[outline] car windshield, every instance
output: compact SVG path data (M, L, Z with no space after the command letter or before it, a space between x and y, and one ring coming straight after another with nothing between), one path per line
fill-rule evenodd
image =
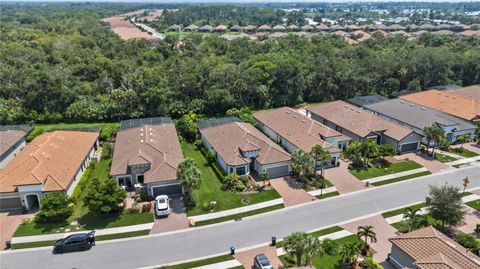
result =
M159 199L158 202L159 204L163 204L167 202L166 201L165 199Z

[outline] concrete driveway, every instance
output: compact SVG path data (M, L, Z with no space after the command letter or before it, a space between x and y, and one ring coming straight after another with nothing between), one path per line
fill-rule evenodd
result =
M20 210L12 211L0 212L0 250L4 250L6 241L9 241L18 227L23 221L25 219L32 218L34 214L20 214Z
M388 239L397 236L397 231L394 227L387 223L381 215L376 216L367 218L346 224L341 226L341 227L350 232L356 234L359 226L371 225L374 229L377 238L377 242L375 243L368 242L369 244L376 252L373 257L376 262L382 262L386 260L391 249L391 244Z
M178 230L188 228L188 220L182 198L172 198L170 202L170 213L168 217L158 218L156 215L154 225L150 233L151 234L161 233L166 232Z
M366 188L365 183L361 181L354 176L349 172L348 165L344 160L340 160L340 166L336 167L325 169L325 178L329 180L336 188L340 194L342 194L360 190Z
M280 177L282 178L271 179L270 182L275 189L280 194L284 201L286 207L295 205L309 202L316 199L315 197L309 194L305 191L297 184L293 178L289 177Z

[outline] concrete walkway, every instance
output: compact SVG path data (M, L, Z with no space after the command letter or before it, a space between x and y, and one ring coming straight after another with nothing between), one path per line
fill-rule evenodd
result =
M241 213L243 213L254 210L272 206L277 205L285 203L284 202L283 198L277 198L279 199L275 199L268 201L247 206L245 206L228 210L221 211L213 213L205 214L194 216L188 217L196 222L207 220L224 217Z
M286 207L309 202L315 200L316 198L308 193L299 186L295 180L290 177L280 177L282 178L271 179L270 182L273 187L280 194L283 199L284 203Z
M473 163L475 164L480 160L480 156L476 156L474 157L461 159L454 161L446 163L444 164L451 166L465 164ZM480 165L479 163L478 165Z
M50 241L61 239L72 234L75 234L85 232L89 232L89 230L85 231L78 231L66 233L61 233L49 234L30 236L14 237L12 240L12 244L33 242ZM126 226L112 228L95 230L95 234L96 236L122 233L139 231L152 229L154 222L150 223L136 225Z
M307 192L313 196L317 196L322 194L324 195L329 193L336 192L337 190L335 186L331 186L331 187L324 188L323 190L319 189Z
M325 178L329 180L336 188L340 194L352 192L360 190L365 189L365 183L359 180L349 172L348 165L344 160L340 160L340 165L337 167L333 167L325 170Z
M402 172L396 173L378 177L362 180L365 182L374 183L392 179L401 177L415 174L428 171L428 169L424 167L416 169L414 169Z
M218 263L197 267L191 268L194 269L221 269L237 267L242 265L240 262L234 259L232 260L226 261Z

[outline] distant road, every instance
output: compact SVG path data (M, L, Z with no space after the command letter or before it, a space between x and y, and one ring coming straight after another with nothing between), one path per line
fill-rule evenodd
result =
M268 242L271 236L283 237L294 231L307 231L330 226L349 220L368 216L392 209L423 201L428 191L428 185L447 183L461 187L463 178L468 176L471 182L469 188L480 188L480 166L474 166L450 171L402 182L369 189L324 200L316 201L295 207L279 210L245 219L238 222L233 222L193 229L162 235L106 242L100 242L89 251L57 255L51 255L51 249L42 249L4 252L0 254L0 268L5 269L39 268L58 269L78 268L77 269L135 268L162 264L227 252L230 246L234 246L238 249Z

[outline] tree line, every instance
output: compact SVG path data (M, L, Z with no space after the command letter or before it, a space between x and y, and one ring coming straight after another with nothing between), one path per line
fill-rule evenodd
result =
M0 124L117 121L130 118L157 116L170 116L177 118L190 112L206 116L224 115L228 109L246 107L253 109L298 105L304 102L316 102L350 98L357 95L378 94L387 95L406 90L417 90L434 85L453 84L470 85L480 83L480 40L473 38L460 39L455 37L426 35L410 42L402 37L386 38L378 37L354 46L346 44L339 36L315 36L310 39L293 35L280 39L254 42L242 39L229 41L214 36L210 37L193 36L180 40L174 37L169 37L154 47L142 40L125 42L118 38L101 19L119 11L113 6L106 8L68 7L28 7L10 5L2 11L0 46Z

